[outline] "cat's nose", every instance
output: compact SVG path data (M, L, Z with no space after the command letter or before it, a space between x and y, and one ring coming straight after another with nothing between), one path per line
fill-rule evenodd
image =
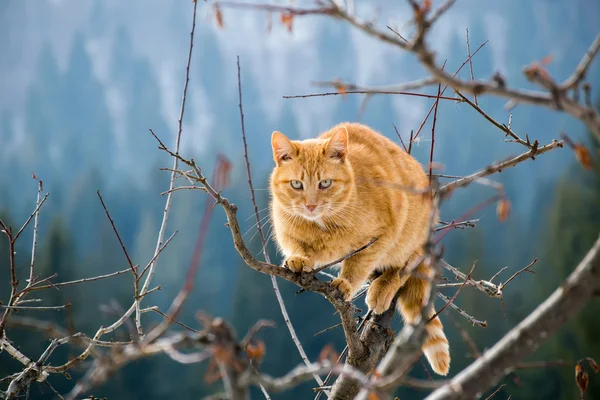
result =
M311 212L318 206L316 205L306 205L306 208Z

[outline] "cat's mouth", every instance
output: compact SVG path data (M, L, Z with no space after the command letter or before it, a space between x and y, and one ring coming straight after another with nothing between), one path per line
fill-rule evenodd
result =
M303 207L299 209L298 208L295 210L298 215L306 220L320 222L323 216L323 210L322 206L315 207L312 211Z
M306 210L308 211L303 212L302 215L305 219L312 221L320 221L322 217L322 213L316 210L312 211L313 212Z

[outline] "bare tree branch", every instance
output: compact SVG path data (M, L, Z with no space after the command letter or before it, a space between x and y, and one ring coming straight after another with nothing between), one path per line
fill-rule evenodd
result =
M467 186L480 178L485 177L504 170L508 168L513 167L524 161L531 159L536 159L533 157L563 146L563 141L559 141L553 140L551 143L538 148L534 148L520 155L499 163L487 167L471 175L462 178L447 184L441 187L440 191L442 195L449 194L455 189Z
M279 378L274 378L267 375L250 375L244 378L250 383L263 385L268 392L279 392L287 390L296 386L310 379L314 375L318 375L330 372L337 375L343 375L358 382L359 385L370 386L369 380L363 373L347 365L341 364L333 364L326 360L325 362L313 364L307 366L303 365L297 367L285 375Z
M37 243L37 237L39 218L39 209L41 206L40 196L43 189L43 184L41 180L38 180L38 189L36 203L36 208L34 220L34 227L33 232L31 257L30 270L28 284L29 285L33 284L34 279L34 275L35 269L34 270L35 263L35 259Z
M120 245L130 267L130 269L133 275L134 297L135 315L134 320L138 336L142 336L143 334L141 323L140 302L141 298L139 295L139 286L138 288L139 278L137 268L133 264L126 248L120 236L112 218L101 195L99 189L96 192L105 213L117 238Z
M549 338L554 332L579 311L600 288L600 236L597 241L567 280L528 316L478 359L455 377L450 383L435 391L426 400L456 399L470 398L494 385L523 359L533 352L541 343Z
M575 87L585 79L588 70L594 59L600 50L600 34L598 34L582 59L576 68L573 74L560 85L560 89L564 91L571 89Z

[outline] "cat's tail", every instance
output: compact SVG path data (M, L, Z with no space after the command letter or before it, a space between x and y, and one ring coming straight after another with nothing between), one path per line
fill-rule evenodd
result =
M407 280L400 293L398 304L398 308L405 322L411 323L415 323L420 316L422 307L426 300L425 298L429 292L430 281L421 277L429 275L425 268L422 264L415 272L416 276L412 276ZM444 333L442 324L438 316L433 319L429 321L425 327L427 336L422 347L424 353L434 372L440 375L448 375L450 363L449 343ZM429 319L435 315L435 311L432 305L426 314Z

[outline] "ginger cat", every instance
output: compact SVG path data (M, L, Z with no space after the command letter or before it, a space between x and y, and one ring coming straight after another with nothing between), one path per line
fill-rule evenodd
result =
M294 271L310 271L316 267L336 260L363 246L374 237L379 238L370 247L343 261L339 277L332 281L348 302L374 273L381 272L371 283L365 299L369 309L379 314L387 310L396 292L403 287L399 297L398 308L405 321L413 324L418 319L431 283L426 278L434 272L421 263L413 275L400 273L402 269L423 254L422 246L426 241L432 205L431 197L402 189L407 187L422 190L428 187L429 181L420 164L393 142L366 126L356 123L342 123L314 139L291 141L281 132L272 132L272 148L276 165L270 177L271 211L276 240L285 258L284 266ZM436 374L447 375L450 363L449 346L438 317L426 325L427 338L423 346L424 353ZM428 316L434 316L433 306L428 312Z

